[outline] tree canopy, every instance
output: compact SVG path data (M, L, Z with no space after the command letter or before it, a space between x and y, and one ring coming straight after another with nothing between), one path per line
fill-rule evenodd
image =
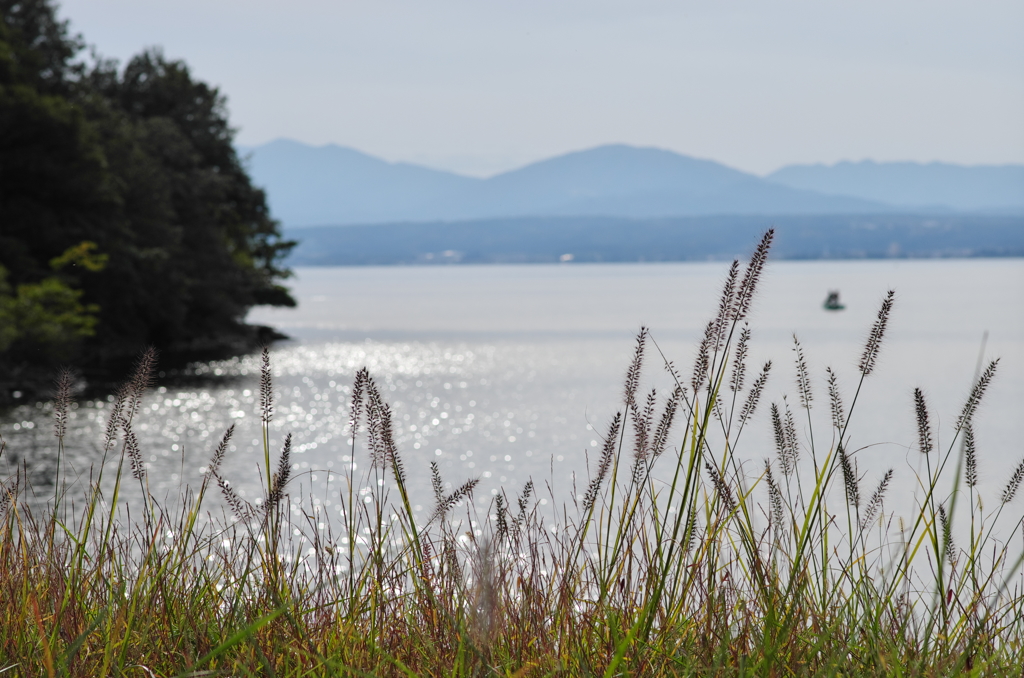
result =
M235 150L223 94L193 77L185 62L166 59L159 49L147 49L123 66L103 59L79 60L85 42L57 17L53 0L0 0L0 363L1 401L26 373L70 362L95 375L126 362L144 346L154 346L170 356L190 357L241 352L262 340L260 329L243 323L248 309L257 304L295 305L281 281L289 274L280 263L294 243L283 240L278 224L270 217L264 192L253 185Z

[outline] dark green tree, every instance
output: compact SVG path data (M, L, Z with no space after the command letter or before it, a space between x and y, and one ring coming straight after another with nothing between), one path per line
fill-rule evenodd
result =
M143 345L157 346L172 360L244 351L268 337L265 329L245 325L247 310L257 304L294 305L294 301L280 282L289 275L280 262L293 244L282 239L278 225L269 215L264 192L253 186L234 149L225 100L218 90L193 78L185 63L166 59L159 50L146 50L122 68L101 58L90 64L76 60L85 43L57 18L53 0L0 0L0 262L5 278L0 298L23 310L22 318L61 318L67 324L58 348L24 326L15 326L1 312L0 377L9 386L28 367L50 369L55 361L73 359L85 372L98 375L131 359ZM103 257L103 266L88 266L73 257L56 269L51 263L86 243L91 256ZM42 302L65 305L28 314L26 304ZM45 281L50 295L29 294ZM69 292L61 297L55 285Z

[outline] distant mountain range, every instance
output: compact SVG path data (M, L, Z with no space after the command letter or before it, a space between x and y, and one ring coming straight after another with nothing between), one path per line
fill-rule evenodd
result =
M829 166L819 164L787 166L767 176L767 180L793 188L833 195L855 196L917 211L955 210L964 212L1017 213L1024 211L1024 165L978 166L965 166L934 162L925 164L905 162L879 163L872 161L844 162Z
M337 145L313 147L286 139L240 150L247 158L254 182L267 190L272 214L287 227L545 217L612 217L632 219L719 215L839 215L958 211L1024 214L1024 166L961 167L956 165L900 163L841 163L835 166L795 165L761 178L714 162L653 148L610 145L554 157L483 180L407 163L392 163Z

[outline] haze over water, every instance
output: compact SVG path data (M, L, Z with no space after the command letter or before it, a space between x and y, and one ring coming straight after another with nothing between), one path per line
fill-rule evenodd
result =
M702 329L713 314L728 264L717 263L341 268L299 268L292 282L298 309L256 309L247 320L277 327L294 338L273 349L276 403L271 444L278 450L286 432L294 433L295 474L290 490L332 513L342 478L330 476L349 466L348 399L355 371L366 364L394 409L397 439L412 486L414 504L430 510L429 461L438 461L444 480L455 485L480 476L477 500L483 507L502 486L511 497L532 477L548 505L581 495L610 419L621 406L622 378L632 355L635 334L642 324L688 382ZM807 422L796 395L792 334L799 335L812 376L814 433L819 450L832 444L824 367L836 369L847 405L852 401L863 344L885 291L895 289L896 303L876 371L867 379L852 417L850 445L866 485L872 488L888 467L896 468L892 505L914 492L914 472L923 470L911 397L915 386L925 390L941 450L949 445L952 427L973 381L986 330L985 360L1001 356L999 372L976 419L981 487L993 501L1024 449L1024 260L1018 259L773 262L767 268L749 322L753 333L748 371L754 375L766 359L775 361L768 388L738 450L756 478L763 458L774 456L768 405L788 394L804 441L809 440ZM150 488L156 496L176 496L182 482L197 485L214 448L230 422L239 426L222 471L248 499L260 496L257 361L250 357L201 366L199 371L226 377L203 388L154 389L134 426L149 464ZM55 446L46 408L26 406L11 413L0 426L9 451L0 467L22 459L41 467ZM103 401L91 401L75 409L68 447L74 468L84 474L97 459L106 412ZM666 396L672 388L654 344L648 346L645 378ZM826 312L821 305L830 290L839 290L846 310ZM362 438L355 453L361 471L368 467Z

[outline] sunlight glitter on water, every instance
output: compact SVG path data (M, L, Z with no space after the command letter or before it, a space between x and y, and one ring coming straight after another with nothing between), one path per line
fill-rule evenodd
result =
M298 271L299 310L263 310L252 319L277 325L298 338L272 351L276 400L271 432L274 459L287 432L294 434L292 495L336 512L339 472L352 462L348 403L355 371L367 365L393 409L397 443L404 459L416 505L430 506L429 462L437 460L445 481L455 486L479 476L478 503L485 504L501 486L514 495L530 477L549 501L548 483L558 504L581 494L608 422L620 406L621 380L632 350L631 334L646 320L667 356L686 372L726 267L720 264L654 266L512 267L429 269L326 269ZM751 371L770 358L776 363L770 387L740 451L755 466L774 453L766 407L793 393L792 332L801 336L819 399L814 415L816 436L829 431L823 374L827 364L837 370L848 398L863 340L884 290L895 286L898 300L877 373L868 380L852 431L859 467L870 485L889 467L897 468L893 501L911 495L921 460L916 450L911 392L916 385L925 389L944 440L970 386L983 330L991 330L986 355L1003 357L999 374L977 419L983 481L996 490L1023 451L1018 444L1024 437L1019 411L1024 398L1024 265L1020 259L933 262L784 262L770 266L752 318ZM222 470L242 495L253 500L261 494L262 453L258 407L258 360L251 356L197 366L196 374L212 378L200 386L156 389L148 394L136 425L155 496L176 496L183 484L197 485L221 436L230 424L238 426ZM0 469L11 469L23 459L43 477L56 449L47 406L22 406L3 420L0 431L10 447ZM85 477L97 462L109 404L92 400L73 410L68 447L70 467ZM834 315L820 309L826 291L841 287L847 310ZM665 395L670 387L655 351L650 350L647 374ZM369 467L363 440L354 451L360 474Z
M333 475L352 458L348 403L354 371L367 364L393 409L397 443L405 458L414 495L421 505L429 503L428 461L437 461L449 483L461 484L470 473L481 477L481 496L491 497L501 485L513 491L525 482L529 472L560 467L594 436L582 418L571 426L565 417L549 416L552 403L523 396L540 394L531 387L542 370L558 381L551 355L518 346L450 346L410 343L395 345L368 343L286 347L272 353L275 401L271 433L275 454L286 433L293 433L294 493L299 496L327 491ZM160 388L149 393L133 427L140 438L154 494L173 496L183 483L198 485L212 451L229 425L237 427L222 469L243 497L256 498L262 490L257 466L263 461L258 406L258 358L249 356L200 366L198 374L220 373L225 383L196 391ZM101 400L82 403L71 418L66 448L87 451L73 455L71 466L81 472L97 461L109 404ZM56 450L51 428L44 425L48 407L23 413L41 423L30 428L5 424L5 438L16 438L18 453L9 457L7 464L24 459L44 471ZM550 399L570 404L579 396L570 384L539 389ZM366 453L361 440L356 449L357 460ZM542 451L546 449L548 458L538 465Z

